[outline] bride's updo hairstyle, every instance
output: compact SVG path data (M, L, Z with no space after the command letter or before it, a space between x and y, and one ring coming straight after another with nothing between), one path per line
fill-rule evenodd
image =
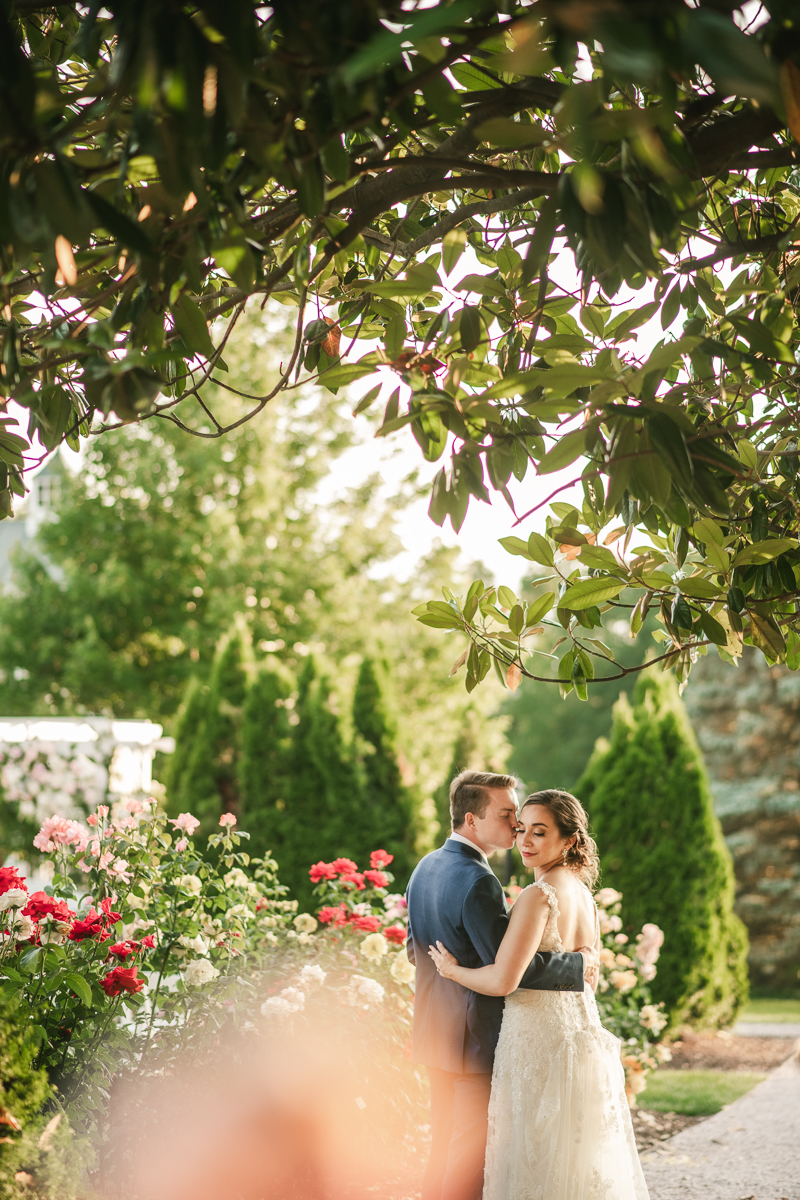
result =
M561 837L575 839L564 855L564 864L574 871L591 890L596 885L600 871L599 857L596 844L588 831L588 816L579 800L568 792L554 789L533 793L526 798L523 809L534 804L548 809Z

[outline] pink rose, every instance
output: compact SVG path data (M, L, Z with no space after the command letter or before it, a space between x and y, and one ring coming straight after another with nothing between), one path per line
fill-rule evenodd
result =
M200 821L189 813L181 813L177 819L170 819L170 822L177 831L179 829L185 832L187 836L191 837L195 831L200 825Z
M220 827L234 827L237 823L237 819L235 815L231 813L224 813L220 816L219 823Z

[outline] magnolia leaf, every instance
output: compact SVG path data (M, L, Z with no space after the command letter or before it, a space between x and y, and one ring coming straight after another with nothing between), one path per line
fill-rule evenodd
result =
M508 668L505 679L508 688L514 693L519 686L522 676L521 668L516 663L512 663Z
M601 604L619 595L626 585L624 582L606 577L595 577L580 580L568 588L559 601L559 606L573 611L581 610Z
M773 618L751 611L750 613L752 641L765 655L770 661L782 661L786 653L786 643L780 630Z
M734 568L749 564L763 564L773 560L790 549L796 549L798 545L797 539L782 538L759 541L745 547L734 557L732 564Z

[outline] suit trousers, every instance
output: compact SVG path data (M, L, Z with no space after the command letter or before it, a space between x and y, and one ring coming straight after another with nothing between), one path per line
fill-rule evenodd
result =
M423 1181L422 1200L481 1200L483 1190L484 1164L488 1123L488 1112L492 1073L455 1074L427 1066L431 1093L431 1121L432 1141L430 1157Z

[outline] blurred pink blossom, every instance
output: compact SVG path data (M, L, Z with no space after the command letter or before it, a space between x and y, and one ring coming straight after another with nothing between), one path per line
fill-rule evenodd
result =
M186 832L187 836L191 837L200 824L199 820L189 813L180 813L177 819L170 819L170 822L176 830L179 829Z

